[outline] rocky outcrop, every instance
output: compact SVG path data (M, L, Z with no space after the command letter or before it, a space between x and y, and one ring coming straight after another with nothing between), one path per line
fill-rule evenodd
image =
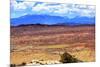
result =
M43 65L48 64L46 65L51 64L58 64L62 63L56 60L46 60L48 61L40 60L32 60L31 63L25 65Z

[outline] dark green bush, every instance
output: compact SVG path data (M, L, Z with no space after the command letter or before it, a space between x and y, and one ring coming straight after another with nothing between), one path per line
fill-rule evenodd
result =
M65 52L61 55L61 59L60 62L65 63L72 63L79 62L79 60L73 57L73 56L66 52Z

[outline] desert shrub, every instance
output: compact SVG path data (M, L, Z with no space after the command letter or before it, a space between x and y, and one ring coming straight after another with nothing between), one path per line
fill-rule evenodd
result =
M16 67L16 65L14 64L10 64L10 67Z
M24 61L21 65L21 66L25 66L26 64Z
M79 60L73 57L73 56L66 52L65 51L62 55L61 53L61 58L60 62L65 63L72 63L79 62Z

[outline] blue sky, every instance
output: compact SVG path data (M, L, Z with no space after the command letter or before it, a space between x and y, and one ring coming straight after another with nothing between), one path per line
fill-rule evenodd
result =
M63 4L59 3L53 3L39 2L31 2L33 1L29 2L28 0L24 0L20 2L19 2L15 0L11 0L11 18L16 18L26 15L46 15L57 16L66 17L70 19L74 18L78 16L79 17L95 17L95 5L91 4L93 5L89 4L76 4L70 3L68 4L64 3L66 4L62 3Z

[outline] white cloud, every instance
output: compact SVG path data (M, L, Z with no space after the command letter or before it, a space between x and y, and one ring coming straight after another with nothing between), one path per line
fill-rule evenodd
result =
M31 15L32 14L45 14L52 15L61 16L65 16L69 18L73 18L77 16L80 16L93 17L95 16L95 6L93 5L77 4L61 4L49 3L43 2L45 3L37 4L36 6L36 2L26 2L30 0L24 0L24 1L19 3L17 2L15 1L17 0L11 0L11 9L14 9L12 13L16 12L17 10L17 14L19 10L19 13L22 13L22 15L26 13L27 14L32 11ZM31 8L31 11L28 11L28 8ZM56 5L51 5L54 4Z
M95 16L95 11L85 10L82 11L84 12L80 12L81 17L82 16L93 17Z
M87 5L85 4L90 5L96 5L96 0L25 0L28 1L35 1L46 2L50 2L63 3L68 3L79 4L83 4ZM21 1L25 1L23 0L18 0Z
M53 14L63 16L71 17L71 15L73 19L75 16L80 16L94 17L95 15L95 6L87 5L71 4L60 4L53 6L49 5L47 6L48 3L42 3L44 4L39 4L32 8L33 12L35 11L36 12L40 14L41 13L42 14L43 13L47 14L47 13L51 15ZM49 2L49 4L50 4L50 3ZM78 15L76 15L76 14L77 14ZM74 15L74 16L73 17L73 15Z
M14 10L24 10L28 8L33 6L35 3L36 2L26 2L29 0L24 0L24 1L19 3L15 0L11 0L11 5Z

